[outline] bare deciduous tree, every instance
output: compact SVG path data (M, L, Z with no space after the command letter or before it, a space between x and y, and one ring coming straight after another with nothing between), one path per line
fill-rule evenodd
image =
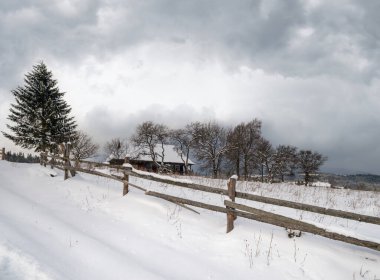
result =
M286 174L290 174L296 167L297 159L297 148L292 146L287 145L279 145L274 152L273 157L272 155L273 169L272 174L277 176L282 180L280 181L284 182L284 177Z
M318 171L320 167L327 159L328 158L324 156L317 152L313 152L309 150L300 150L298 154L297 155L298 166L300 169L304 174L304 176L305 186L309 185L308 184L312 179L311 177L313 173L317 172Z
M183 160L185 170L184 171L187 175L189 170L188 165L190 153L190 152L194 143L192 127L191 125L187 125L184 129L180 129L172 130L170 133L170 138L173 143L175 147L176 152L180 155L182 162Z
M125 157L128 149L128 145L126 141L119 138L114 138L105 144L105 145L104 149L107 154L113 158L117 159L121 159Z
M231 148L227 155L227 156L231 162L234 162L236 175L240 176L241 169L246 180L252 172L254 167L257 163L255 160L257 146L260 138L261 130L261 121L255 119L250 122L246 123L242 123L236 126L228 135L228 141Z
M261 175L261 180L263 183L264 179L264 167L266 167L268 174L269 177L271 177L271 173L272 169L270 165L270 161L273 154L273 149L271 143L267 140L265 138L261 137L258 142L257 148L256 150L256 154L258 165Z
M194 145L194 152L197 159L202 162L204 168L211 168L214 179L219 175L222 162L225 155L232 147L230 145L227 141L227 133L225 129L216 123L208 122L210 123L203 123L198 122L191 124L193 133Z
M90 136L88 136L85 132L81 131L79 131L75 133L74 140L72 143L71 149L71 153L77 163L80 160L88 158L95 155L99 149L99 145L95 144Z
M138 152L140 154L149 155L152 159L152 161L156 164L160 172L164 168L165 146L168 142L169 131L166 125L160 124L156 124L150 121L147 121L138 126L134 135L132 136L131 141L135 147L139 149Z

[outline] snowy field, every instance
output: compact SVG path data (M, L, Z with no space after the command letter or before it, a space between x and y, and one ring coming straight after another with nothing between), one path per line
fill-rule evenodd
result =
M127 196L122 197L122 183L90 175L81 174L64 182L61 171L30 164L18 164L0 161L0 279L167 279L372 279L380 279L380 252L351 245L306 233L298 238L288 238L285 229L241 218L236 219L234 231L226 235L226 216L222 214L194 208L201 213L200 215L157 198L146 196L142 191L132 188ZM307 187L281 184L239 183L237 187L242 191L380 217L380 193L333 189L322 187ZM380 243L380 226L372 225L279 207L249 202L256 207L312 223L334 231ZM131 182L148 189L222 206L225 196L189 190L131 177ZM226 181L197 178L192 178L195 182L216 187L226 187Z

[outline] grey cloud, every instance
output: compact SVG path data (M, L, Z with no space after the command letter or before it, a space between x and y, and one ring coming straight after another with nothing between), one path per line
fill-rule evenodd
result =
M304 1L185 1L169 1L129 1L124 4L118 3L117 10L107 7L109 16L114 16L124 9L126 17L119 17L114 22L104 14L104 19L113 26L107 33L102 35L108 47L116 46L122 50L132 44L155 40L168 41L175 37L183 42L194 42L206 60L215 57L231 64L247 64L253 67L288 76L298 76L302 77L324 75L333 75L368 82L374 77L378 76L379 50L376 46L380 43L377 29L372 27L379 21L373 11L379 10L380 3L372 0L365 4L355 1L330 4L326 1L314 8L308 8ZM309 28L311 34L302 34L302 30Z
M379 1L341 1L330 3L323 0L319 6L310 8L306 1L226 1L178 1L170 0L124 1L118 0L100 1L81 1L73 2L74 6L65 8L62 4L70 1L2 1L0 34L2 38L0 45L3 75L7 70L15 75L22 66L33 64L36 58L43 59L45 55L53 55L63 60L71 59L78 60L90 53L106 60L109 52L125 50L129 47L154 41L175 42L186 42L194 44L205 60L215 58L232 65L247 64L254 68L259 68L286 76L304 76L334 75L368 82L374 77L378 77L380 52L379 47L378 13L380 5ZM310 34L301 34L304 28L309 28Z
M77 59L82 56L84 52L88 51L94 43L94 33L90 31L90 26L96 25L96 12L98 8L98 1L81 1L74 6L65 8L58 3L66 3L62 1L10 1L1 1L0 18L0 34L1 38L0 47L0 80L2 88L14 86L19 78L20 73L28 69L39 60L43 60L47 56L52 55L57 57L64 62L70 59Z
M380 153L377 142L380 136L376 129L380 121L377 112L380 105L379 99L370 97L379 93L380 31L380 1L373 0L363 1L320 1L320 5L310 6L309 1L283 0L243 1L215 0L207 1L145 0L83 0L79 1L27 0L22 1L2 0L0 6L0 90L2 106L12 98L9 90L17 86L25 74L38 60L53 57L57 62L78 65L88 56L93 56L98 60L106 60L115 53L125 51L132 47L161 42L193 47L200 61L217 60L228 69L235 71L242 65L255 69L263 69L266 73L289 77L296 77L301 85L303 80L314 79L312 83L303 86L277 87L274 94L259 97L261 101L247 95L233 120L222 120L233 125L232 121L247 120L247 116L261 118L264 123L264 134L276 144L292 144L302 147L316 149L330 156L327 167L331 168L338 165L348 169L368 170L380 174L377 164ZM183 125L190 120L206 120L216 118L213 109L196 110L190 106L182 105L174 109L160 108L156 104L136 113L117 117L109 108L95 108L81 121L81 126L101 142L124 133L127 137L139 122L150 119L173 126ZM253 111L249 105L258 103L262 104ZM341 84L330 82L340 80Z
M134 132L137 126L138 125L145 121L152 121L164 124L171 128L178 128L195 121L207 121L215 119L215 114L211 108L201 108L198 110L189 105L183 104L171 109L168 108L161 104L153 104L145 108L134 113L119 116L114 113L111 108L96 107L89 111L80 123L79 128L84 130L96 139L100 143L104 143L114 137L129 138Z

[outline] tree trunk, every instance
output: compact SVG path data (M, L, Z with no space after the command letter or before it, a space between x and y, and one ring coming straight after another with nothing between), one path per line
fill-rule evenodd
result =
M236 164L236 174L239 178L240 176L240 157L239 153L237 153Z
M213 161L213 178L216 179L218 174L217 163L216 165L215 161Z
M305 186L307 186L309 182L310 178L309 172L305 172L305 179L304 177L305 182Z
M248 162L245 158L244 163L244 176L245 180L248 180Z

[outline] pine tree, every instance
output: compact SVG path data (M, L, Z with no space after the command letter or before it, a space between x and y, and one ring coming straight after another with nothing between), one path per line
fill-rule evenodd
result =
M75 132L76 124L73 117L69 116L71 109L69 105L63 100L64 93L59 91L57 85L57 81L53 79L52 72L48 70L44 63L42 62L34 66L32 71L26 74L24 79L25 85L12 91L16 101L13 105L11 103L10 114L7 118L15 124L13 125L6 125L13 134L2 132L4 136L12 140L15 144L28 149L33 149L37 152L44 151L52 151L56 149L57 144L71 141Z

